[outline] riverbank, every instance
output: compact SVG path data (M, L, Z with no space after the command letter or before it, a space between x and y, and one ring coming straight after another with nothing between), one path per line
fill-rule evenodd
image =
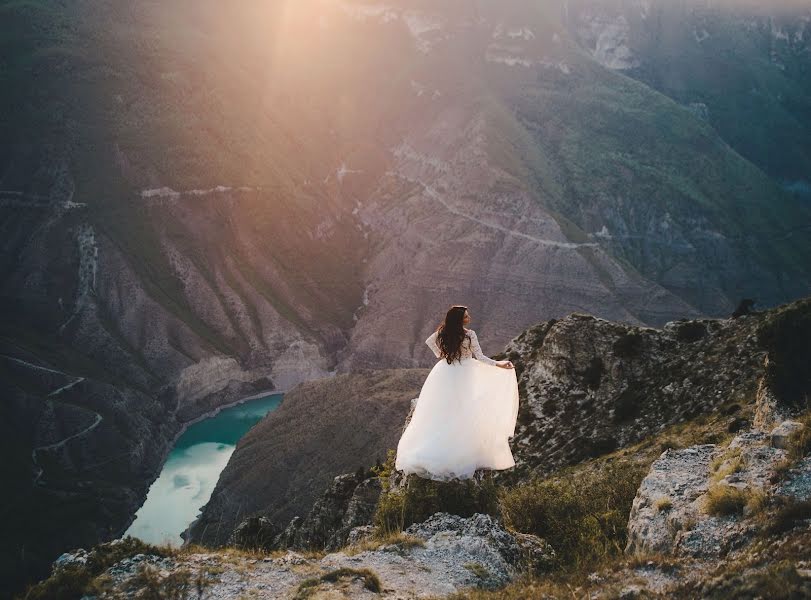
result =
M114 535L117 539L125 535L135 521L138 512L146 501L150 490L159 477L171 453L176 446L179 439L194 425L217 416L223 411L263 397L279 395L284 396L289 390L270 389L247 396L242 396L236 400L222 404L211 410L207 411L192 419L181 423L179 429L166 446L161 458L160 466L141 497L137 507L122 528Z

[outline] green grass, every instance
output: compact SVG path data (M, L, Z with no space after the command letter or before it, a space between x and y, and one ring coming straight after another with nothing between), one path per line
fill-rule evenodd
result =
M761 493L749 488L741 489L732 486L720 484L713 484L707 491L704 502L704 509L707 514L714 516L723 516L742 515L748 506L752 512L762 507L764 499Z
M374 467L372 471L380 479L383 490L374 515L375 535L376 539L384 539L396 536L412 523L421 522L437 512L443 512L463 516L471 516L476 513L498 515L498 492L492 477L487 475L480 481L471 480L443 482L429 480L410 475L395 488L391 488L389 478L393 476L396 454L390 448L385 462Z
M622 554L627 541L627 523L632 501L648 468L629 460L610 463L605 461L586 466L564 469L553 478L537 480L502 491L500 495L500 508L506 524L517 531L536 535L544 539L552 546L564 568L572 568Z

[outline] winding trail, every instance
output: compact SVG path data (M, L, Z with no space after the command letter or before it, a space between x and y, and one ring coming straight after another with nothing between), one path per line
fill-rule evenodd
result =
M102 422L103 417L100 413L91 410L85 407L78 407L94 413L95 417L94 422L85 428L57 442L40 446L33 448L31 455L33 463L37 470L33 483L36 485L43 485L41 479L44 472L37 460L37 453L41 451L46 451L59 449L73 439L86 435L96 428ZM85 381L85 377L74 376L64 372L34 364L20 359L5 355L0 355L3 358L30 368L47 372L63 375L67 377L76 377L73 381L47 394L48 398L56 396L82 382Z
M452 206L435 190L430 186L420 181L392 171L388 172L395 176L422 187L424 193L432 199L440 203L445 209L451 213L488 228L496 230L509 235L522 238L543 245L566 249L576 249L586 247L598 247L599 244L592 242L584 243L564 242L542 238L519 232L503 226L485 221L458 209Z

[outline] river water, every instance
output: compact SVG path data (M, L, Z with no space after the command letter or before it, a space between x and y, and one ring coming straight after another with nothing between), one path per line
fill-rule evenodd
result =
M180 535L197 516L202 506L209 500L220 474L225 467L239 439L269 412L277 408L282 399L282 394L275 394L254 399L223 410L216 415L192 425L180 436L168 457L158 478L151 486L144 504L137 512L133 523L125 533L149 543L180 545L184 542Z

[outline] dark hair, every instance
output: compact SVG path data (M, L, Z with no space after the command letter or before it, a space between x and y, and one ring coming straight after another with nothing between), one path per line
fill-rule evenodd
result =
M468 307L461 305L453 305L449 309L443 322L437 329L437 345L441 351L441 356L445 358L449 364L456 360L461 360L461 348L463 340L467 337L463 325L463 319Z

